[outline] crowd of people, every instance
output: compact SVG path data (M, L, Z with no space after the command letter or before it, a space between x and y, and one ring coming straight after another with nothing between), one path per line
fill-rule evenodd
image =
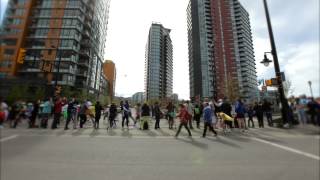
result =
M3 128L3 123L8 123L10 128L16 128L22 120L28 120L28 128L47 128L56 129L64 126L64 130L68 130L71 122L74 128L84 128L89 120L94 129L99 129L100 119L107 120L107 129L117 128L117 121L121 120L121 127L129 129L130 119L133 123L133 126L142 130L150 129L154 118L154 129L160 129L160 119L166 119L168 123L169 129L176 129L176 136L178 136L183 126L191 137L192 135L190 129L194 129L193 124L200 130L200 124L203 123L203 137L206 137L207 128L217 137L217 133L215 129L222 128L224 133L231 132L231 129L238 128L244 133L248 128L255 128L255 124L252 118L257 117L258 127L264 128L264 115L268 126L273 126L273 104L266 100L252 104L247 104L239 99L233 104L228 101L227 98L223 99L209 101L208 99L202 102L194 103L188 101L182 102L177 105L170 102L163 104L156 102L152 104L144 103L131 106L128 101L121 101L118 106L114 103L103 106L98 100L95 104L88 100L81 102L73 98L68 99L59 97L54 100L49 98L42 101L30 102L26 102L19 100L9 106L4 100L1 100L0 113L0 128ZM288 115L290 122L294 124L295 115L296 113L300 124L312 123L316 125L320 125L320 100L308 99L304 96L290 100L290 112ZM177 128L176 119L179 119L180 123ZM48 124L51 117L52 119L51 124Z

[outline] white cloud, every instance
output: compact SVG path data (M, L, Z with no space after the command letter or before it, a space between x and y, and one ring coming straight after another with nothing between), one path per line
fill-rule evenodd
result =
M320 79L319 58L319 44L310 43L312 44L305 44L294 47L288 52L288 57L286 65L284 66L284 70L286 74L292 82L292 85L295 90L293 93L297 95L304 94L310 95L308 83L306 82L311 81L312 83L313 91L315 96L319 96L320 89L319 86ZM286 56L284 53L284 57Z

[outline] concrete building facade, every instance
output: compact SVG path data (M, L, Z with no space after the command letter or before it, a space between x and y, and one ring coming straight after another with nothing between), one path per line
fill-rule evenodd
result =
M253 47L249 15L238 0L190 0L187 10L188 18L188 33L189 55L190 91L190 97L194 99L198 97L205 98L222 98L227 97L231 99L241 98L249 100L257 98L256 95L258 90Z
M108 93L110 97L111 101L112 100L115 94L116 77L116 67L113 61L109 60L106 60L103 64L103 70L104 74L108 80L108 85L109 83L108 89Z

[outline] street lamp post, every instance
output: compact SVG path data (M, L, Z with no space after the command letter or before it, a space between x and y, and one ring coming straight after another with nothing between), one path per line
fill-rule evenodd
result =
M281 74L278 59L276 47L273 34L271 22L268 9L267 2L266 0L263 0L264 6L265 11L266 15L267 22L269 35L271 46L271 53L273 57L274 64L276 77L278 85L278 89L280 97L281 105L281 110L282 118L279 123L279 126L282 127L284 122L287 123L288 121L288 116L287 118L288 112L288 104L287 100L285 96L283 87ZM267 60L266 53L265 55L265 60Z
M310 89L311 97L313 97L312 84L311 80L310 82L309 80L308 83Z
M60 69L61 57L62 59L61 54L62 54L58 48L57 49L57 54L59 51L59 55L57 67L57 73L55 77L55 89L57 87L58 83L58 76L60 72Z

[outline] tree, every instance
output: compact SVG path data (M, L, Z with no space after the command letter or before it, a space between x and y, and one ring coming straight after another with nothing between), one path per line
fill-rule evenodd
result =
M19 100L25 99L28 95L28 86L26 85L14 85L10 91L9 95L8 95L7 99L9 103L13 103L14 101Z
M235 102L239 97L239 88L238 84L232 77L230 73L229 73L227 78L226 87L226 94L228 98L231 102Z
M34 95L34 99L32 100L37 100L42 99L40 100L44 99L45 95L45 89L40 87L36 87L36 89Z
M283 89L286 97L287 97L293 94L294 92L294 88L292 87L292 83L290 79L287 79L287 80L283 82Z

